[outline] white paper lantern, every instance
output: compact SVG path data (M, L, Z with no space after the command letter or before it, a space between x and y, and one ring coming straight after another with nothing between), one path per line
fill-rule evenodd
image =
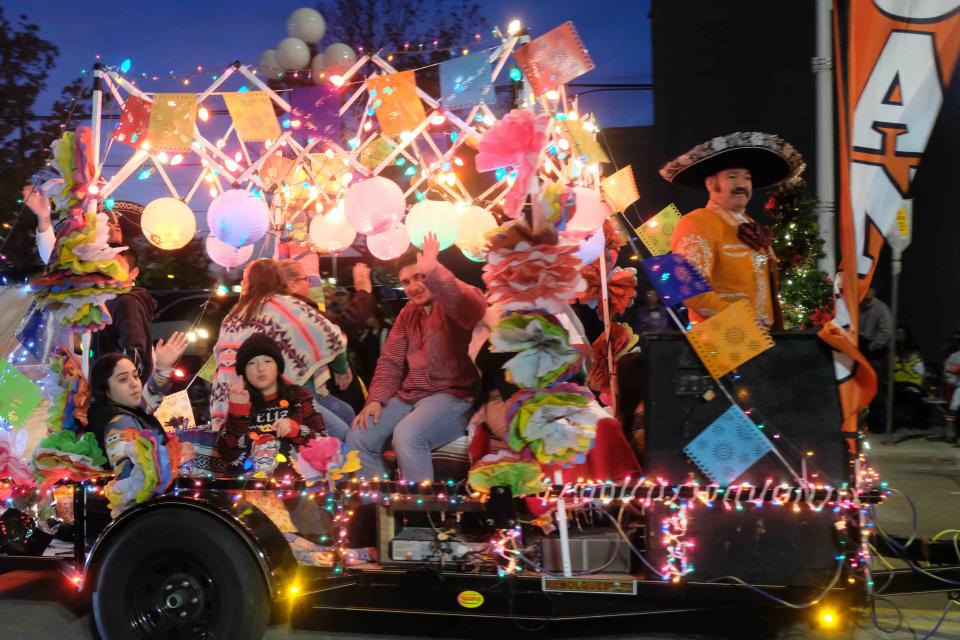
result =
M584 266L591 264L599 258L604 250L605 242L604 234L602 229L583 240L579 241L580 249L575 254L581 261Z
M400 256L409 248L410 244L409 238L406 230L403 224L397 223L385 232L374 235L369 235L365 238L368 249L373 256L381 260L385 261L394 259Z
M422 248L425 235L431 231L437 234L441 251L454 244L458 237L460 226L460 216L453 204L446 201L423 200L411 207L404 222L411 243L417 247Z
M269 210L263 201L248 191L240 189L230 189L217 196L210 204L207 214L208 227L211 233L221 241L238 248L256 242L264 236L269 227Z
M196 221L193 211L182 201L176 198L164 197L151 201L143 210L141 220L141 227L144 235L152 245L165 250L175 250L183 247L193 239L196 231Z
M297 70L305 68L310 62L310 53L309 48L303 40L293 37L287 37L280 41L275 48L278 63L286 70Z
M252 244L238 248L222 242L211 234L206 238L206 250L209 257L218 265L228 268L232 268L240 266L247 262L252 256L254 248Z
M317 214L312 218L309 228L310 238L320 251L331 253L336 253L350 246L356 238L357 232L347 221L341 209L336 206L326 214Z
M487 240L486 234L498 226L496 219L489 211L475 205L467 208L461 213L459 220L459 232L456 242L457 246L468 259L478 262L485 261Z
M328 46L324 52L324 65L328 76L332 75L346 73L356 60L357 56L353 49L348 45L341 43L335 43Z
M287 31L289 35L300 39L308 43L316 43L323 38L326 30L326 25L323 16L315 9L304 7L296 10L292 12L287 21Z
M343 209L347 221L357 232L369 235L383 233L403 218L405 203L403 192L397 184L386 178L377 176L351 185L344 194Z
M283 74L283 69L278 61L275 49L266 49L261 55L257 67L259 73L268 78L273 78Z
M573 187L576 199L576 211L566 227L567 234L578 234L582 237L592 233L601 227L606 218L613 213L598 193L585 187Z

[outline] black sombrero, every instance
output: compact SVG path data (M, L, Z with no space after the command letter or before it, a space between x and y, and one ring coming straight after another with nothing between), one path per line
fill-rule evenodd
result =
M704 179L724 169L735 167L748 169L751 173L754 188L760 189L772 186L799 175L805 167L801 154L791 145L778 136L760 132L738 132L715 138L696 146L660 168L660 174L666 181L692 187L704 188Z

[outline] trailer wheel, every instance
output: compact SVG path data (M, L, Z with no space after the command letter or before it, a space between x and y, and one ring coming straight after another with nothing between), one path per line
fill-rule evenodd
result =
M143 515L131 523L112 540L97 573L93 596L93 607L97 628L103 640L126 639L210 639L253 640L262 638L268 623L270 611L268 590L251 551L232 531L209 515L184 509L166 508Z

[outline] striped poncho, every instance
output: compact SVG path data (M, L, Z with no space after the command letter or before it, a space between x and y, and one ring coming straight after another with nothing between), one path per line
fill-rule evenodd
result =
M211 422L214 430L218 430L228 413L228 397L230 385L237 375L235 368L236 352L245 339L257 332L274 339L282 351L285 367L284 376L295 385L307 385L312 379L316 388L322 388L330 375L327 365L346 350L347 340L339 328L328 320L313 306L292 296L274 295L268 299L253 316L245 320L228 315L222 323L218 340L214 348L217 367L211 394Z

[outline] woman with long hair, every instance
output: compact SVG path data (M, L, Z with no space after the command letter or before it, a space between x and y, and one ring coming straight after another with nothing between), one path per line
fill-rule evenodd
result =
M330 322L312 305L293 296L277 263L269 258L251 262L244 270L241 299L222 322L219 337L214 349L217 366L211 397L211 422L214 430L219 430L228 414L229 389L238 377L235 367L237 351L242 343L251 335L262 334L270 338L279 346L284 360L286 376L294 385L322 387L330 377L329 365L346 350L346 338L337 326ZM321 413L331 435L342 437L349 427L331 412L321 409Z

